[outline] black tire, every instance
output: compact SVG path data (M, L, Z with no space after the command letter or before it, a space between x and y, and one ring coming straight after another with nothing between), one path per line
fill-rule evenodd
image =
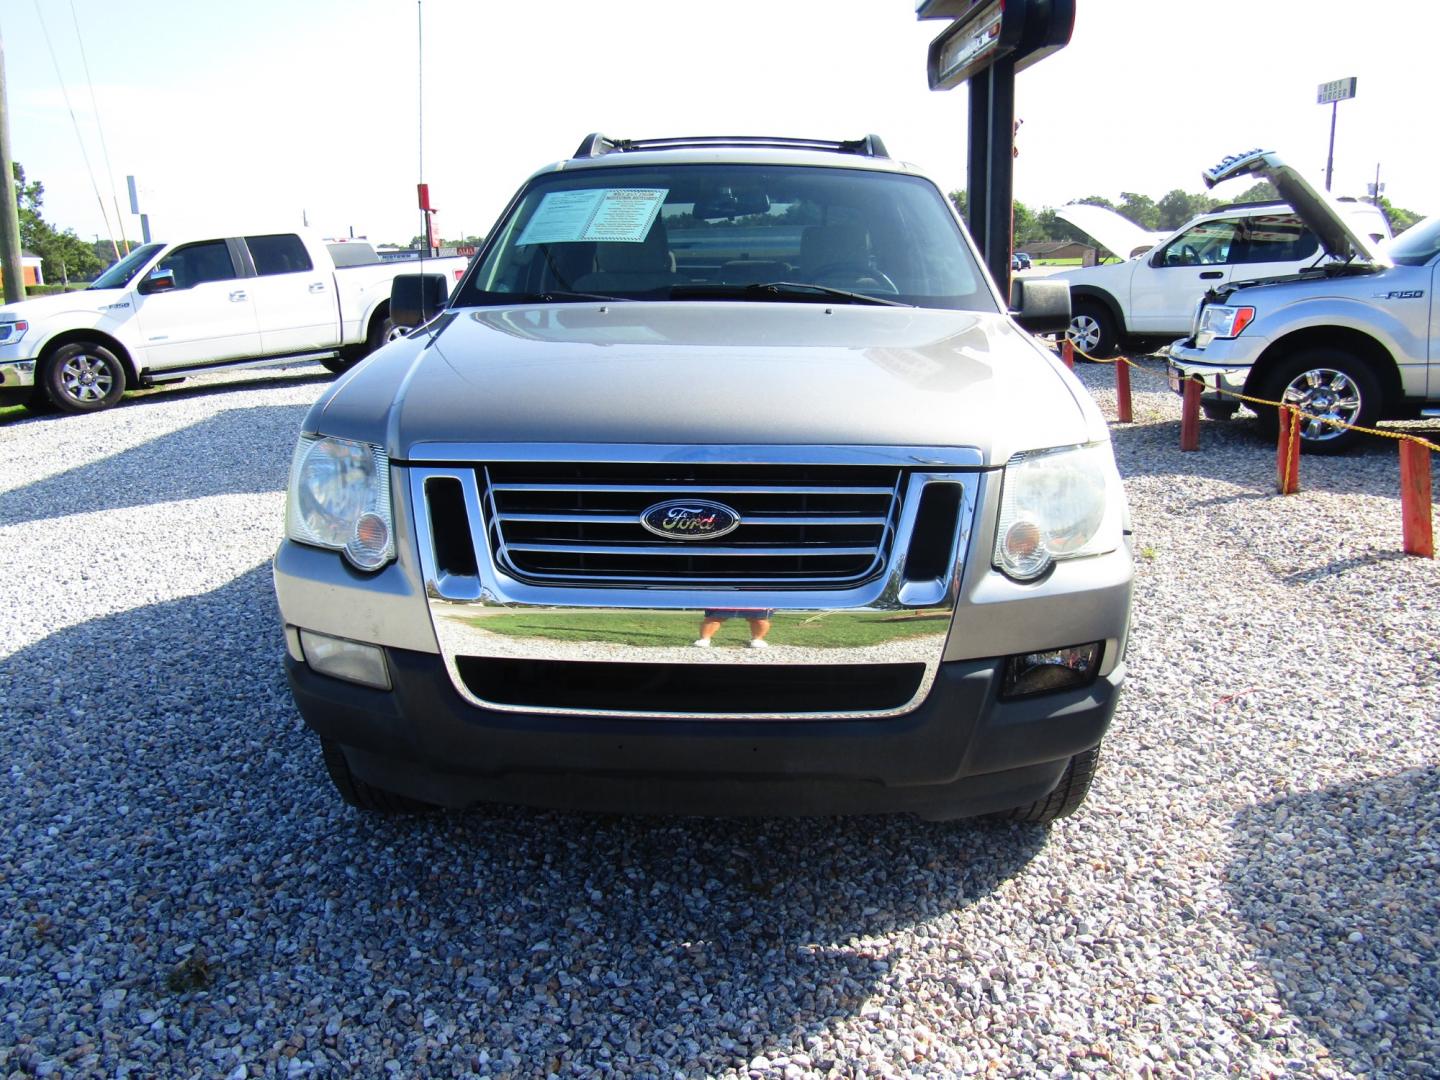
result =
M1345 350L1328 347L1318 347L1299 351L1283 359L1267 373L1261 383L1259 396L1271 400L1292 402L1308 413L1335 418L1361 427L1373 427L1381 413L1383 393L1379 379L1366 360ZM1301 452L1326 455L1346 452L1363 437L1361 433L1302 419L1300 433ZM1278 410L1273 406L1255 406L1262 433L1269 439L1277 438L1279 427Z
M1239 409L1239 404L1232 402L1202 402L1200 407L1203 415L1209 420L1221 422L1228 421L1234 418Z
M53 406L62 412L72 414L94 413L112 407L119 402L126 388L127 380L125 366L114 353L94 342L80 341L64 345L52 352L43 363L41 385Z
M339 356L321 359L321 365L334 374L341 374L356 364L361 357L350 354L343 354Z
M373 786L353 775L340 745L323 737L320 741L324 764L333 784L346 803L365 811L390 814L411 814L437 809L430 804Z
M1100 359L1107 359L1116 355L1119 348L1119 336L1115 319L1104 305L1096 300L1081 298L1074 301L1070 326L1066 333L1077 353Z
M1019 807L1002 816L1006 819L1025 823L1047 825L1076 811L1086 798L1098 766L1099 746L1072 757L1055 789L1047 796L1027 806Z

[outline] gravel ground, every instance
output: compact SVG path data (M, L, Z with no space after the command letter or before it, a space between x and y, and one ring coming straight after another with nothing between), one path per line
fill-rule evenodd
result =
M1202 454L1178 454L1178 403L1151 372L1137 376L1136 424L1114 430L1136 520L1138 577L1129 678L1089 804L1053 829L970 823L619 819L504 809L396 821L364 816L340 804L288 696L267 562L276 544L294 431L325 381L313 367L195 380L100 415L0 422L0 715L10 779L0 793L0 1076L993 1076L1440 1075L1440 911L1440 563L1401 556L1395 446L1378 442L1343 460L1304 459L1300 495L1271 496L1273 453L1245 419L1202 425ZM1108 409L1110 367L1081 366Z

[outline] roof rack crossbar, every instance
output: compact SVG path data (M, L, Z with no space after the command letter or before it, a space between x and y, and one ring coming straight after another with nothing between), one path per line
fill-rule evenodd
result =
M611 139L598 132L586 136L575 154L574 158L595 158L611 153L688 148L747 148L804 149L853 154L869 157L888 158L887 150L879 136L871 134L855 140L839 141L800 138L753 136L694 136L647 139Z

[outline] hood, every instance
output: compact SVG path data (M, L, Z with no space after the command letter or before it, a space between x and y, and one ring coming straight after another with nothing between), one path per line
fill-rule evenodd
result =
M1115 211L1105 207L1080 203L1055 208L1056 215L1083 231L1100 245L1121 259L1127 259L1150 249L1170 233L1147 231Z
M36 322L61 313L74 311L95 312L102 311L125 295L126 290L92 290L86 289L43 296L0 306L0 313L15 313L17 317Z
M1208 188L1238 176L1255 176L1272 182L1282 200L1288 203L1319 239L1322 246L1329 255L1344 260L1358 259L1370 262L1385 262L1375 245L1329 194L1315 188L1295 169L1287 165L1272 151L1257 150L1226 158L1216 166L1202 173L1202 180Z
M1080 443L1103 436L1104 423L1059 364L1002 314L886 307L704 301L533 306L457 310L436 332L396 342L355 369L312 412L307 428L382 443L401 460L424 443L782 444L976 447L987 462L1002 463L1018 450Z

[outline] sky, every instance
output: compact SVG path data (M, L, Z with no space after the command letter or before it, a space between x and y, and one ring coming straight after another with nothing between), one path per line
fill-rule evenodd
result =
M140 233L125 187L134 174L153 237L310 224L327 235L404 242L422 230L414 186L423 174L445 238L487 232L515 190L536 168L571 155L588 132L635 138L689 134L762 134L844 139L877 132L894 157L917 163L948 191L966 186L967 89L931 92L924 73L927 45L948 24L915 19L915 0L610 0L249 0L244 4L117 0L0 0L13 157L46 186L45 219L87 237ZM1017 76L1015 197L1036 209L1092 195L1202 190L1200 171L1228 154L1263 146L1323 183L1332 108L1315 103L1318 83L1355 75L1357 97L1338 106L1333 190L1338 195L1364 195L1378 168L1391 203L1425 214L1440 212L1440 140L1434 139L1433 49L1440 13L1434 0L1389 0L1364 6L1345 0L1080 0L1071 43ZM1216 188L1218 196L1238 195L1250 180Z

